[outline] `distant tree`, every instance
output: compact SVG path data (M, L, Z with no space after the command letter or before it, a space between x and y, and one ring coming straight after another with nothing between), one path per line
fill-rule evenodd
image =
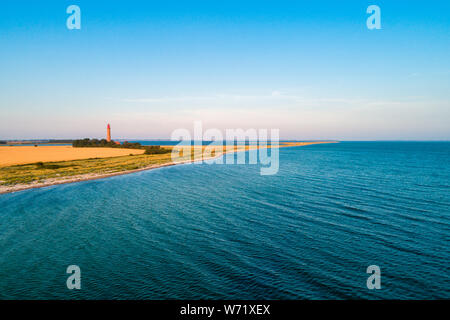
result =
M94 139L84 138L86 139L72 140L72 146L76 148L91 147L106 147L113 148L136 149L143 149L145 150L144 154L148 155L157 154L161 154L170 153L172 150L165 148L161 148L161 146L143 146L139 143L135 142L136 143L131 143L126 141L121 144L117 144L113 141L108 142L106 139Z
M142 147L140 143L131 143L127 141L126 141L119 146L122 148L139 149Z
M161 146L144 146L145 152L143 153L147 155L156 154L162 154L169 153L172 151L169 149L165 148L161 148Z
M0 145L3 145L8 143L5 141L0 141Z
M94 139L84 138L86 139L76 140L72 141L72 146L77 148L82 147L104 147L115 148L136 149L141 149L143 148L141 144L139 143L133 143L125 142L122 144L117 144L116 142L112 141L109 142L105 139Z

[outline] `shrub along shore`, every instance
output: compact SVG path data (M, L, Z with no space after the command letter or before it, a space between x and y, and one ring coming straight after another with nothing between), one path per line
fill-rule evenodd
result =
M172 150L165 148L161 148L161 146L142 146L139 142L131 143L127 141L120 144L113 141L108 141L105 139L93 139L85 138L87 139L75 140L71 143L74 148L90 147L97 147L95 148L102 147L111 148L134 149L141 149L145 150L144 154L148 155L155 154L161 154L170 153Z

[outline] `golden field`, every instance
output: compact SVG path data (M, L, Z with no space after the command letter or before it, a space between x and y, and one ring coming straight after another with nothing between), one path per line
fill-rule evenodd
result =
M51 162L68 161L95 158L105 158L123 156L132 154L134 155L143 154L145 150L112 148L74 148L71 146L40 146L36 147L32 146L0 146L0 167L2 167L40 162Z
M51 161L47 162L28 159L27 163L5 166L0 166L0 193L15 191L25 189L31 184L35 187L82 180L88 180L93 178L104 177L121 173L133 172L137 170L150 169L155 167L169 165L203 159L205 147L188 147L186 148L179 148L178 152L175 156L171 153L147 155L143 154L144 150L124 149L113 149L114 151L120 150L126 155L110 157L100 157L59 161ZM224 152L231 152L250 149L243 147L224 148L218 152L209 152L207 157L213 157L218 156ZM73 152L91 149L98 149L96 148L72 148ZM140 154L133 155L131 151L139 151ZM56 146L52 148L64 148L61 146ZM79 153L78 156L80 156L87 153ZM109 150L109 148L98 148L100 149ZM167 148L174 148L171 146L164 146Z

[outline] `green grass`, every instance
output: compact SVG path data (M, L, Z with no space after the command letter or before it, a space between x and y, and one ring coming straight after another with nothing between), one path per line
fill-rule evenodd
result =
M171 158L172 152L161 154L151 154L133 155L105 158L96 158L70 161L48 162L39 162L31 164L17 165L5 167L0 167L0 185L5 185L28 184L35 182L42 182L48 179L58 179L87 174L107 174L139 169L153 165L164 164L173 162ZM187 151L185 156L183 151L178 161L198 159L202 157L202 151L192 147L190 157ZM240 147L235 146L228 150L238 150ZM216 152L212 152L211 156L215 156ZM249 147L242 147L244 149Z
M172 152L161 154L151 154L133 155L104 158L95 158L69 161L49 162L39 162L31 164L17 165L5 167L0 167L0 185L5 185L28 184L35 182L41 182L50 179L58 179L87 174L107 174L139 169L153 165L172 163ZM181 154L180 158L175 161L193 160L196 157L201 157L201 151L192 148L190 157L188 151L186 155Z
M39 163L20 165L5 167L0 167L0 185L5 185L26 184L38 181L38 182L53 178L60 178L93 173L100 174L111 173L138 169L153 165L168 163L172 162L171 157L171 153L166 154L146 155L132 155L108 158L97 158L81 160Z

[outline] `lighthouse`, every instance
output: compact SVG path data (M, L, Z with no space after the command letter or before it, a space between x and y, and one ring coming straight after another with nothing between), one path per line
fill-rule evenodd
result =
M111 142L111 128L109 123L108 122L107 129L107 141L110 142Z

